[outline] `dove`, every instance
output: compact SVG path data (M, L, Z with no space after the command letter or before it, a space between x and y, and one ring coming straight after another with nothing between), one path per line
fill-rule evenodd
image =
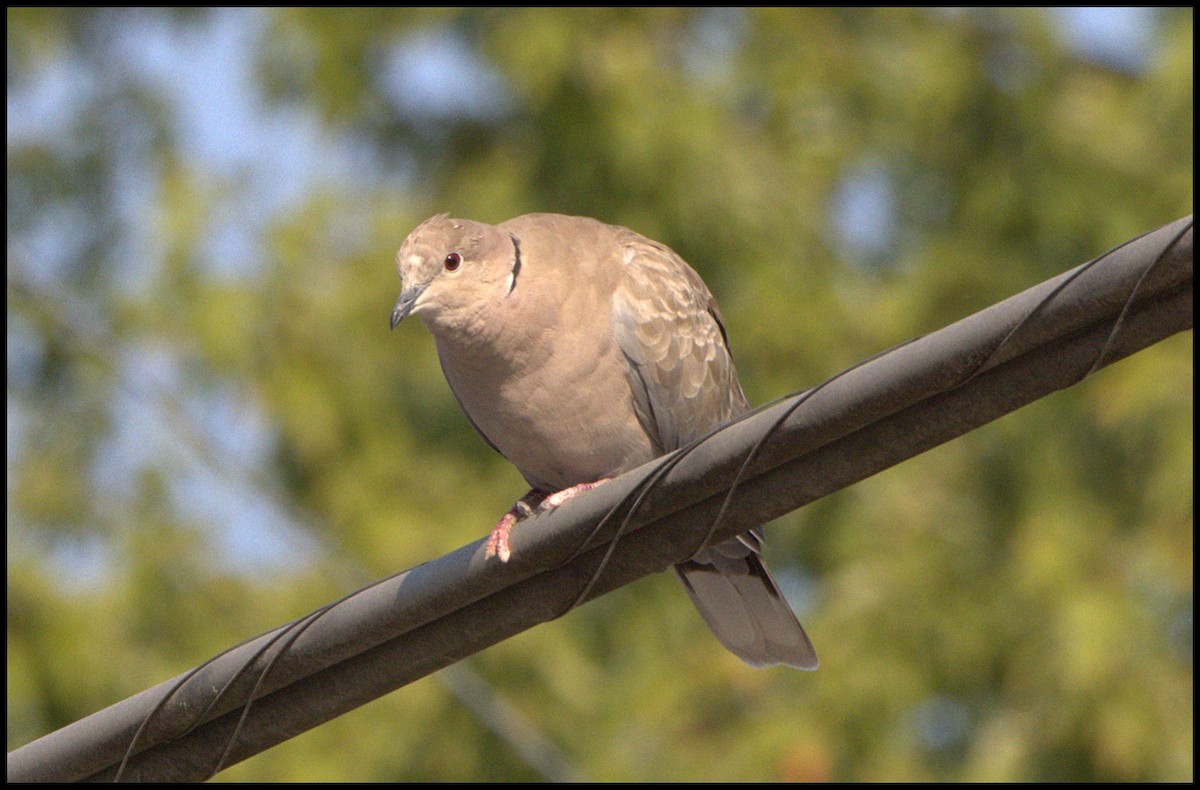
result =
M506 562L510 556L509 533L525 516L550 509L618 475L683 446L750 410L737 377L720 311L700 276L668 247L628 229L583 217L537 212L493 225L439 214L418 225L404 241L396 256L402 291L390 317L393 330L409 314L418 316L433 336L446 381L466 417L484 441L514 465L532 488L497 523L486 543L486 557ZM762 560L762 533L756 529L706 549L673 567L699 613L720 643L752 666L784 665L815 670L818 662L812 644Z

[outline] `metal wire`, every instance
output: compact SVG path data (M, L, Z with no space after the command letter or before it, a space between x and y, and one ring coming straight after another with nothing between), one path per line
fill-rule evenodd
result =
M9 753L9 781L114 780L169 781L204 779L218 765L236 762L604 593L688 558L700 544L725 540L973 429L1192 325L1192 220L1189 216L939 331L891 349L800 395L765 407L677 453L643 466L528 522L512 534L513 558L505 564L485 560L482 540L345 597L313 615L232 648L204 665Z
M75 353L95 363L116 377L118 386L148 413L158 412L162 430L191 461L236 490L243 490L268 502L304 534L305 539L321 546L322 571L348 586L358 587L370 583L372 576L321 528L313 514L283 496L258 469L215 453L208 442L186 417L185 397L157 382L134 383L121 374L115 350L121 345L118 338L96 317L80 325L79 315L86 314L82 306L61 292L50 292L25 280L9 277L10 290L22 299L24 308L34 310ZM578 780L583 776L530 721L524 721L518 729L505 724L512 716L483 718L481 711L511 708L501 695L469 667L459 664L455 681L443 672L437 679L479 718L481 723L522 758L537 757L538 764L526 763L544 779L553 781L568 776ZM143 732L173 697L174 690L163 695L132 737L115 776L120 780L129 757L139 749ZM254 655L257 660L275 641L293 635L335 602L287 625ZM211 708L223 698L232 682L252 668L248 662L240 673L233 676L192 719L197 725L205 721ZM176 684L176 690L213 660L241 645L237 644L182 676ZM92 505L103 507L117 521L118 504L94 500ZM213 765L210 775L220 771L225 755ZM243 717L248 716L249 702L243 710ZM274 654L287 650L287 643Z

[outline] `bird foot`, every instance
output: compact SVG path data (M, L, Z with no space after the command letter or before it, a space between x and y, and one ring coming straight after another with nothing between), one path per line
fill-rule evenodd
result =
M550 494L533 488L524 496L501 518L487 538L485 546L485 558L498 557L502 563L510 559L509 533L516 523L534 514L552 510L579 494L608 482L610 478L602 478L596 481L584 483Z
M501 518L487 538L485 546L485 558L497 557L503 562L507 562L511 555L508 536L513 525L532 514L537 506L547 498L547 494L537 489L531 489L528 493L518 500L510 510Z
M582 483L546 496L541 502L538 507L539 512L549 511L557 507L581 493L598 487L608 482L611 478L602 478L593 482Z

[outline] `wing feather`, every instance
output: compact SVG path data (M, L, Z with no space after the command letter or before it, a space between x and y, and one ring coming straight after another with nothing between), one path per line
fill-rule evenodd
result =
M749 407L738 381L715 300L697 273L670 249L626 229L618 236L623 250L623 267L613 303L613 325L618 343L630 365L629 374L639 420L663 452L673 450L743 413Z

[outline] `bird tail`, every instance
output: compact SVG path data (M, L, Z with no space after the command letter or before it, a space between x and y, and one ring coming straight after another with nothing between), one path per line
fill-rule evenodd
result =
M811 642L764 563L756 545L761 542L757 534L751 533L702 550L692 559L674 566L689 596L718 641L736 655L753 666L785 665L804 670L816 670L819 662Z

